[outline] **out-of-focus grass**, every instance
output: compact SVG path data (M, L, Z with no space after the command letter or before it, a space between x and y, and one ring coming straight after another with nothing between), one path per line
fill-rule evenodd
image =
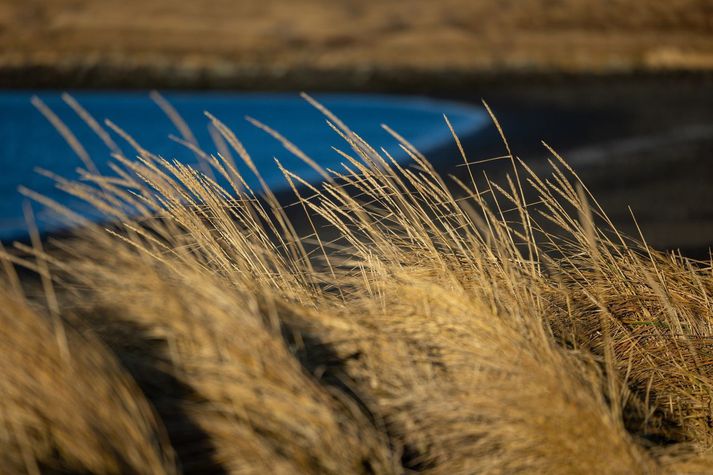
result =
M235 88L235 81L263 88L265 79L277 87L292 87L303 83L331 85L319 78L340 76L354 85L370 84L372 74L398 78L397 83L413 84L418 72L447 79L449 74L471 73L475 79L484 73L628 73L671 70L710 71L713 65L710 36L712 11L708 0L618 0L604 3L585 0L521 0L510 2L491 0L396 0L388 1L264 0L258 3L215 0L205 3L183 0L56 0L49 2L42 0L0 1L0 68L26 72L18 76L16 85L45 84L55 80L97 85L150 84L147 75L166 84L221 85ZM54 72L38 78L37 67Z

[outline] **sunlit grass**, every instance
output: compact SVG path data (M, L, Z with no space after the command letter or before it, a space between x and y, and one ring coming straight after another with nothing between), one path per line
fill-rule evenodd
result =
M395 473L413 469L436 473L601 473L704 472L711 461L711 328L713 285L712 264L649 249L642 237L623 237L565 161L551 150L551 174L539 177L505 145L509 176L501 183L477 179L477 166L469 164L469 180L441 178L426 159L394 132L411 161L406 164L371 146L313 100L344 140L341 168L320 171L328 180L315 186L284 170L296 197L285 206L269 189L251 190L230 156L200 151L184 129L183 141L204 162L204 172L154 155L134 142L136 158L124 157L115 146L111 178L81 170L81 181L58 181L58 186L92 204L114 224L108 227L81 222L75 237L4 253L7 286L0 315L9 324L0 362L0 388L17 396L2 398L1 460L9 471L32 471L42 467L101 473L224 470L234 473ZM57 299L24 298L10 261L39 272ZM215 132L264 184L258 168L238 139L217 117L207 116ZM285 138L258 123L311 166L316 166ZM167 103L160 103L175 123L182 123ZM122 130L110 123L110 129L132 142ZM110 137L95 120L93 130Z

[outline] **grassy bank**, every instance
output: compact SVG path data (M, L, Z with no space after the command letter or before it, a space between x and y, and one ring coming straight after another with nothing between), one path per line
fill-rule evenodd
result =
M197 150L223 185L190 167L161 159L135 143L136 160L116 152L112 178L83 173L83 181L58 183L120 224L109 231L82 221L67 210L57 210L82 227L76 238L4 253L0 373L2 423L0 459L6 471L66 470L99 473L167 473L223 470L230 473L533 473L704 473L711 464L711 328L713 283L712 264L654 251L641 236L623 237L570 167L551 149L549 171L538 175L511 153L506 140L502 159L511 169L501 182L479 180L479 166L460 156L470 171L466 180L441 178L426 159L405 142L412 163L400 164L367 144L325 109L324 113L344 141L342 169L324 171L325 183L315 188L284 171L297 187L291 208L304 211L297 223L267 190L250 190L236 171L234 160L242 160L257 173L252 158L235 135L216 118L209 119L231 150L216 158ZM26 298L12 263L37 271L43 292Z
M650 73L711 71L713 60L710 38L713 14L707 0L620 0L613 2L525 0L516 2L450 0L435 2L420 0L337 2L323 0L242 2L215 0L199 5L192 1L150 0L100 1L78 0L27 0L22 2L0 1L0 79L4 86L17 84L21 87L220 87L231 88L264 87L315 89L337 84L350 88L416 84L415 80L459 83L482 77Z

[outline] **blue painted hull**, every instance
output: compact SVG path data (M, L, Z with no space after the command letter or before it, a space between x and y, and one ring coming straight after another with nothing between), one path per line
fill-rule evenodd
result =
M244 116L253 116L286 136L322 166L337 169L343 160L331 147L347 150L349 146L325 124L325 117L296 94L224 94L187 92L164 95L189 125L203 149L211 154L217 152L207 128L208 121L203 112L209 111L233 130L244 144L269 185L276 192L284 191L288 184L275 165L273 158L278 158L286 168L312 182L320 181L317 174L273 139L244 120ZM30 103L32 92L0 92L0 239L7 240L24 236L26 232L22 209L23 198L16 190L22 185L87 215L93 216L81 203L55 188L53 181L36 173L38 167L68 178L76 178L76 168L83 164L55 129ZM374 147L384 147L399 160L407 159L392 137L379 126L384 122L426 154L453 140L441 115L446 114L460 136L468 136L486 125L487 119L482 109L448 102L408 97L346 94L315 96L318 100L331 110ZM85 93L72 94L100 123L107 117L132 135L143 147L162 157L196 165L196 158L188 149L168 139L169 134L181 135L146 93L113 92ZM72 130L103 173L110 173L107 164L111 159L108 149L83 121L61 100L60 93L42 93L37 94ZM62 226L48 211L39 209L37 222L41 232L53 232ZM125 155L131 158L136 154L127 143L113 135ZM244 169L247 182L257 188L256 180Z

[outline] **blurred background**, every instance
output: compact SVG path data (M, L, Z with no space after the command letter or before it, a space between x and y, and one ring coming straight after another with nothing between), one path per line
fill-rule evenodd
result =
M258 91L376 93L425 96L479 106L484 98L498 117L516 155L538 166L548 156L540 141L545 140L574 166L614 219L626 232L635 233L627 206L631 205L649 242L658 248L679 248L693 257L707 257L713 238L713 0L361 0L122 0L0 0L0 85L10 96L15 91L111 90ZM464 138L471 161L502 155L503 145L492 126ZM450 147L430 154L441 172L464 173ZM505 163L491 162L482 165L493 179L506 170ZM4 150L3 165L23 159L21 152ZM13 119L7 109L0 122L7 131Z

